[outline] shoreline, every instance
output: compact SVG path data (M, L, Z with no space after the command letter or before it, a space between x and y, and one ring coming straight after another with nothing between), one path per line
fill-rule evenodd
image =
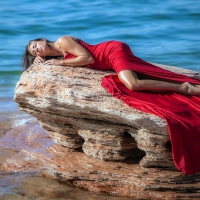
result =
M26 121L34 117L24 112L19 110L17 103L16 103L10 98L7 99L3 100L0 99L0 137L2 137L5 132L16 127L21 125L25 123L26 123Z

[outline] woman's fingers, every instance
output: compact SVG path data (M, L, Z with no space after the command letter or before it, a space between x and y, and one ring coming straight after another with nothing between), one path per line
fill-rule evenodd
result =
M37 56L34 60L35 61L32 63L36 64L43 63L47 60L43 57Z
M50 59L52 60L48 60L43 63L46 65L59 65L60 64L60 60L54 59Z
M53 65L53 60L48 60L43 63L46 65Z

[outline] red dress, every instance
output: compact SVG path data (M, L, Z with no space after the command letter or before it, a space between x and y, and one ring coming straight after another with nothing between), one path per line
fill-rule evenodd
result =
M151 92L137 92L128 90L120 81L117 75L104 76L102 80L102 86L115 97L120 99L131 107L135 108L148 113L154 114L166 120L172 146L172 154L175 166L184 173L189 174L193 174L200 171L200 98L195 96L188 96L172 92L155 93ZM87 65L87 67L100 70L114 70L118 73L123 70L132 70L138 73L144 74L163 79L164 80L168 80L182 82L189 82L193 84L200 84L200 80L194 79L187 76L174 73L163 69L142 60L134 55L128 45L122 42L116 41L111 41L105 42L95 45L91 45L79 40L79 44L86 48L93 56L95 60L94 64ZM69 53L65 55L65 59L75 58Z

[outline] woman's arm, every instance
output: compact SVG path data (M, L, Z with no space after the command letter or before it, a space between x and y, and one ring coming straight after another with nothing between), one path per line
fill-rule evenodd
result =
M82 46L77 42L70 37L68 36L64 36L60 38L55 42L55 48L56 48L64 55L67 53L69 53L77 57L75 58L63 60L58 60L54 59L44 62L44 64L49 64L67 66L82 66L86 65L91 64L94 62L94 59L88 50Z

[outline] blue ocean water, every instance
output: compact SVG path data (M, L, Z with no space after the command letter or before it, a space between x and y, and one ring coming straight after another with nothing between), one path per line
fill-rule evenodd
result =
M171 0L166 1L152 0L128 0L124 1L116 0L95 0L91 1L87 0L49 1L43 1L20 0L16 1L10 0L0 1L0 112L2 116L6 111L11 113L18 108L13 101L14 89L16 84L19 79L22 72L21 64L21 60L25 45L32 39L40 37L44 37L50 40L54 40L63 35L70 35L80 38L89 43L93 44L112 39L121 40L129 44L135 55L145 60L162 64L172 65L198 71L200 70L200 39L199 35L200 31L200 3L195 0L183 0L179 1Z
M122 2L118 0L114 1L110 0L96 0L92 1L86 0L70 0L61 2L57 1L43 1L37 2L29 0L20 0L16 1L8 0L0 2L0 95L0 99L12 98L15 85L21 74L21 59L25 46L29 40L40 37L44 37L51 40L55 40L62 35L71 35L82 39L90 43L97 43L105 40L114 39L121 40L129 44L135 54L145 60L165 64L196 70L200 69L199 61L200 59L200 4L195 0L186 0L178 1L170 0L166 1L152 0L142 0L138 1L134 0L127 0Z

